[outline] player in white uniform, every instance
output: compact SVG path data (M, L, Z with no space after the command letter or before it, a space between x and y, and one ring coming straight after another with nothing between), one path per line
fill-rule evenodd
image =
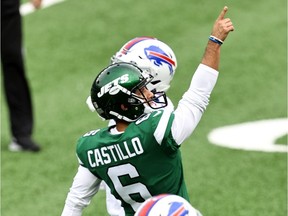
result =
M208 105L210 95L217 81L220 56L220 48L230 31L235 30L230 19L224 17L228 9L224 7L214 25L201 62L193 76L189 89L184 93L182 98L179 102L176 110L172 113L166 110L162 111L157 111L147 115L143 116L144 110L143 103L147 104L153 97L153 93L145 88L145 85L141 88L145 93L137 91L136 95L130 93L134 91L133 83L126 83L126 74L129 82L130 82L129 73L135 78L136 70L128 69L123 65L110 66L99 74L93 83L91 91L93 104L97 109L98 114L106 119L116 119L116 127L106 128L99 130L91 131L80 138L77 148L77 153L80 165L69 192L67 196L62 216L81 216L84 208L89 205L90 201L99 189L102 178L109 186L113 190L113 194L121 201L127 215L132 215L141 204L141 197L138 197L136 201L129 196L134 189L141 189L140 194L134 191L145 199L161 193L170 193L179 195L189 200L183 177L183 172L176 168L171 174L169 169L161 170L158 166L159 177L155 176L155 169L148 169L136 158L144 156L140 142L142 140L144 151L146 156L153 155L153 162L158 159L154 151L150 152L148 148L151 148L150 143L152 142L162 160L168 160L165 155L169 153L177 154L177 161L171 158L171 163L181 163L181 157L178 153L178 149L185 139L189 137L199 122L203 113ZM125 151L112 143L119 143L116 140L109 143L108 139L118 139L133 134L135 130L133 146L139 144L136 150L137 155L131 151L129 156L121 155L117 153L118 159L111 155L107 155L106 144L110 149L113 148L120 152ZM119 175L135 175L141 179L141 183L132 183L131 187L119 184ZM125 101L132 102L141 100L134 98L144 96L145 101L136 106L128 106L127 109L118 96L121 92L121 97L125 97ZM167 174L165 179L173 189L171 190L165 187L161 184L161 180ZM118 82L112 89L108 88L111 82ZM143 171L153 175L144 176L138 174ZM117 163L117 167L110 166L110 162ZM118 67L121 71L121 74L115 73ZM109 98L109 106L104 104L107 102L106 98ZM136 130L147 130L148 134ZM168 166L170 163L165 163L161 166ZM159 148L164 149L165 147L165 152L161 152ZM134 163L136 167L130 164L129 160ZM157 185L152 184L154 180L157 182ZM113 79L109 81L110 73ZM111 107L118 104L122 106ZM107 139L105 147L103 142ZM130 89L125 89L128 85ZM142 136L138 140L137 136ZM172 183L177 180L177 184ZM149 160L144 163L150 163ZM124 95L128 93L128 97ZM94 160L91 156L95 156ZM139 169L137 172L137 165ZM129 178L125 180L132 180Z

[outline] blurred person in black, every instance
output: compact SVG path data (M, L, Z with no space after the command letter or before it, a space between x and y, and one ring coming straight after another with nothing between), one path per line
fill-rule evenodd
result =
M33 117L33 109L32 102L28 80L25 75L25 69L23 52L22 41L22 18L19 11L20 4L20 0L1 0L1 59L3 75L3 85L9 111L11 133L12 137L12 141L9 145L9 150L14 151L27 151L36 152L40 151L40 147L32 138L34 120ZM33 0L31 2L36 9L40 8L41 4L41 0Z

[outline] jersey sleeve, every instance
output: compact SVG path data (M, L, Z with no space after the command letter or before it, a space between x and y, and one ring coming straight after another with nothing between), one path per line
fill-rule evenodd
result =
M86 153L88 148L89 150L89 144L91 139L93 139L93 136L97 134L100 130L100 129L96 130L93 130L88 132L79 138L76 145L76 154L78 161L79 165L83 166L84 167L88 168L88 165L89 161L87 161L87 158Z
M181 100L179 101L178 106L174 112L175 116L172 127L172 133L174 138L179 145L186 139L190 136L198 124L201 118L209 103L209 99L212 91L216 83L218 76L218 71L215 70L205 65L200 64L192 78L192 80L189 88L184 94Z
M61 216L81 216L82 214L83 209L89 205L91 200L94 195L98 192L101 181L101 180L96 177L87 169L81 166L79 166L78 170L73 180L73 183L66 198L65 204L62 212Z
M79 165L80 165L84 167L88 168L86 164L87 164L86 160L86 156L85 153L86 153L85 149L87 148L85 144L85 139L82 138L84 137L80 137L77 142L76 147L76 154L78 161Z

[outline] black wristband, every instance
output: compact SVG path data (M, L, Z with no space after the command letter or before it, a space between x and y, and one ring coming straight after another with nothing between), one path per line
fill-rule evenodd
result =
M209 40L220 45L224 44L223 43L223 41L214 36L210 35L212 36L209 36Z

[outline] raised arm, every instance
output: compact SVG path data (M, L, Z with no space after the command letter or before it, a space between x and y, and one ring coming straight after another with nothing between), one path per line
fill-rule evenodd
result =
M235 29L230 19L225 17L228 7L225 6L216 20L212 29L212 32L209 38L201 63L194 74L189 88L187 92L183 96L179 103L177 108L174 113L175 117L172 126L172 133L175 140L179 145L188 137L189 137L194 130L198 124L209 102L210 95L216 83L218 76L218 71L220 60L220 52L221 46L227 37L229 33Z

